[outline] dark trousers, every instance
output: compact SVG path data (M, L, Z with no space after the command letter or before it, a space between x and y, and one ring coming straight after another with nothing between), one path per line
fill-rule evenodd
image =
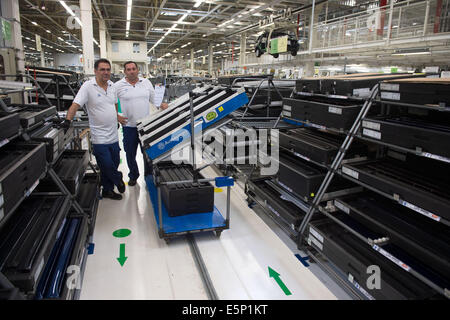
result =
M123 141L124 149L126 153L127 163L129 170L129 176L130 180L137 180L140 174L136 160L137 147L139 144L139 139L138 135L137 128L133 127L123 127ZM141 152L143 153L144 161L144 176L150 175L152 174L152 170L148 163L147 163L144 151L141 146Z
M120 150L119 143L117 142L112 144L93 144L93 153L96 158L97 163L100 169L101 179L102 186L104 191L113 191L114 185L118 186L122 180L122 173L118 171L118 167L120 163Z

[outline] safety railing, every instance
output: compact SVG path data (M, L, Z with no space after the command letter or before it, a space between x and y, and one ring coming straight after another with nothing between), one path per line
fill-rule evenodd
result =
M396 39L422 37L445 33L450 33L450 0L427 0L423 1L401 1L378 8L374 8L364 12L321 22L314 24L312 38L312 49L322 49L340 46L363 44L370 44L371 42L384 41L388 44L392 40Z

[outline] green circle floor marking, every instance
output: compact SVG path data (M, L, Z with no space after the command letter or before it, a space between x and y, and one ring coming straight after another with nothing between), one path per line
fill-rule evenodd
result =
M129 236L131 234L131 230L127 229L119 229L113 232L113 236L119 238L123 238Z

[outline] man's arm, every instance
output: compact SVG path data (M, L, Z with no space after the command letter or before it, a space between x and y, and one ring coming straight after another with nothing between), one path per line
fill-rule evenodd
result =
M66 117L66 120L72 121L74 117L80 106L80 105L74 102L73 102L69 109L68 109Z
M119 115L118 110L118 103L115 104L117 114L117 118L118 122L122 124L123 125L125 125L126 124L128 119L127 117L122 117L124 116Z

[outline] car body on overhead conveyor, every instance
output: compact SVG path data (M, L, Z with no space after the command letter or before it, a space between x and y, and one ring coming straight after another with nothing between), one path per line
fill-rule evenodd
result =
M290 52L292 56L296 56L298 51L300 47L297 36L293 32L269 30L266 31L258 37L256 42L255 49L256 56L259 57L266 52L270 54L275 58L278 58L281 52L271 53L270 44L272 40L279 38L287 37L287 51L285 52Z

